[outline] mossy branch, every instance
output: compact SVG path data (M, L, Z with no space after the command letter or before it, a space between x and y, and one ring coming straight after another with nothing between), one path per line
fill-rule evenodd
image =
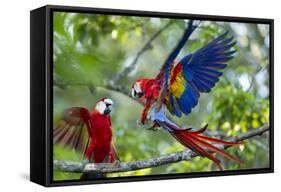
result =
M131 171L148 168L153 167L161 166L162 165L174 163L182 161L188 161L199 155L189 150L184 150L186 151L177 152L163 155L145 160L141 160L129 162L122 162L114 164L106 163L101 163L97 164L91 163L84 165L83 163L67 161L63 160L53 160L54 169L66 172L87 173L109 173L122 172ZM232 139L232 141L244 141L249 139L253 137L259 136L266 132L270 130L270 125L266 124L261 127L256 129L253 129L244 134ZM220 148L225 149L230 146L220 145L215 145Z

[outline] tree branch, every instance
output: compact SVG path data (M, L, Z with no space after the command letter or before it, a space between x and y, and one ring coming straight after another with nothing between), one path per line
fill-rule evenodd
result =
M121 85L115 83L111 80L106 83L105 83L102 85L93 85L95 84L88 82L90 83L82 82L69 82L61 81L63 80L58 81L54 79L53 84L55 86L61 89L66 89L70 86L83 86L87 87L92 94L94 94L94 90L99 87L102 88L112 91L114 91L122 94L134 100L135 101L137 101L132 98L130 91L125 87Z
M101 87L110 90L118 92L122 94L131 98L133 98L132 97L129 90L125 87L116 83L117 82L122 78L126 76L132 71L134 70L141 55L148 50L151 49L152 45L151 45L154 40L166 29L174 22L170 21L165 25L153 34L136 55L134 59L131 64L127 67L120 73L115 76L116 77L111 80L110 80L103 85L99 86L94 85L93 83L81 82L64 82L62 79L58 79L54 78L53 85L57 87L63 89L65 89L69 86L84 86L88 87L89 91L93 94L96 87Z
M141 160L130 162L123 162L115 164L104 163L98 164L90 163L85 165L85 166L81 163L68 161L58 160L54 160L53 164L55 169L66 172L89 173L89 172L110 173L121 172L132 171L142 169L159 166L172 163L183 161L188 161L199 155L189 150L178 152L162 155L158 157L154 157L150 159L145 160ZM231 141L241 141L249 139L253 137L261 135L266 132L270 130L269 124L266 124L261 127L256 129L253 129L244 134L239 136ZM224 149L228 148L230 146L219 145L215 145L218 147Z
M129 90L125 87L121 85L117 84L112 81L109 81L109 82L103 85L102 87L106 89L118 92L134 100L134 98L132 98L132 96Z

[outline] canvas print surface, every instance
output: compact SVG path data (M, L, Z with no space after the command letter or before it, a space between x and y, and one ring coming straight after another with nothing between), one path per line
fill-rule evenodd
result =
M105 178L209 172L270 168L269 130L269 100L270 96L269 79L270 66L269 61L269 24L163 18L63 12L55 11L53 15L53 155L54 164L52 177L54 181L82 180L96 180Z

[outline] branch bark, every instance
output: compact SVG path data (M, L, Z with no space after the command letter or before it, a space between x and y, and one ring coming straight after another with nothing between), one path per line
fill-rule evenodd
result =
M53 84L55 86L61 89L66 89L70 86L83 86L87 87L92 94L95 95L94 90L97 88L103 88L108 90L117 92L122 94L136 101L134 98L132 98L131 94L128 88L125 87L121 85L114 83L114 81L110 80L102 85L94 85L93 83L79 82L69 82L61 81L63 80L58 81L54 79Z
M103 173L110 173L121 172L132 171L142 169L159 166L172 163L183 161L188 161L199 155L189 150L184 151L178 152L162 155L158 157L154 157L150 159L145 160L141 160L130 162L123 162L115 164L111 164L105 163L97 164L91 163L84 165L82 163L60 160L54 160L53 164L55 169L66 172L87 173L92 173L96 172ZM270 130L269 124L266 124L261 127L256 129L253 129L244 134L232 139L232 141L243 141L262 134ZM230 146L218 145L216 146L225 149Z

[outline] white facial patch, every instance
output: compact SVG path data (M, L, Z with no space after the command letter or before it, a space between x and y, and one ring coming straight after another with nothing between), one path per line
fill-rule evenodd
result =
M96 105L95 109L101 114L105 114L104 113L106 109L108 104L111 105L115 104L114 103L111 99L107 99L107 98L103 100L98 102Z
M135 96L135 91L133 87L131 90L131 94L134 99Z
M105 108L106 110L106 105L104 101L101 101L97 103L95 108L100 114L104 114Z
M113 100L109 99L104 99L104 103L112 105L114 104Z
M140 83L138 82L137 81L134 85L134 90L138 93L142 93L141 86L140 88Z

